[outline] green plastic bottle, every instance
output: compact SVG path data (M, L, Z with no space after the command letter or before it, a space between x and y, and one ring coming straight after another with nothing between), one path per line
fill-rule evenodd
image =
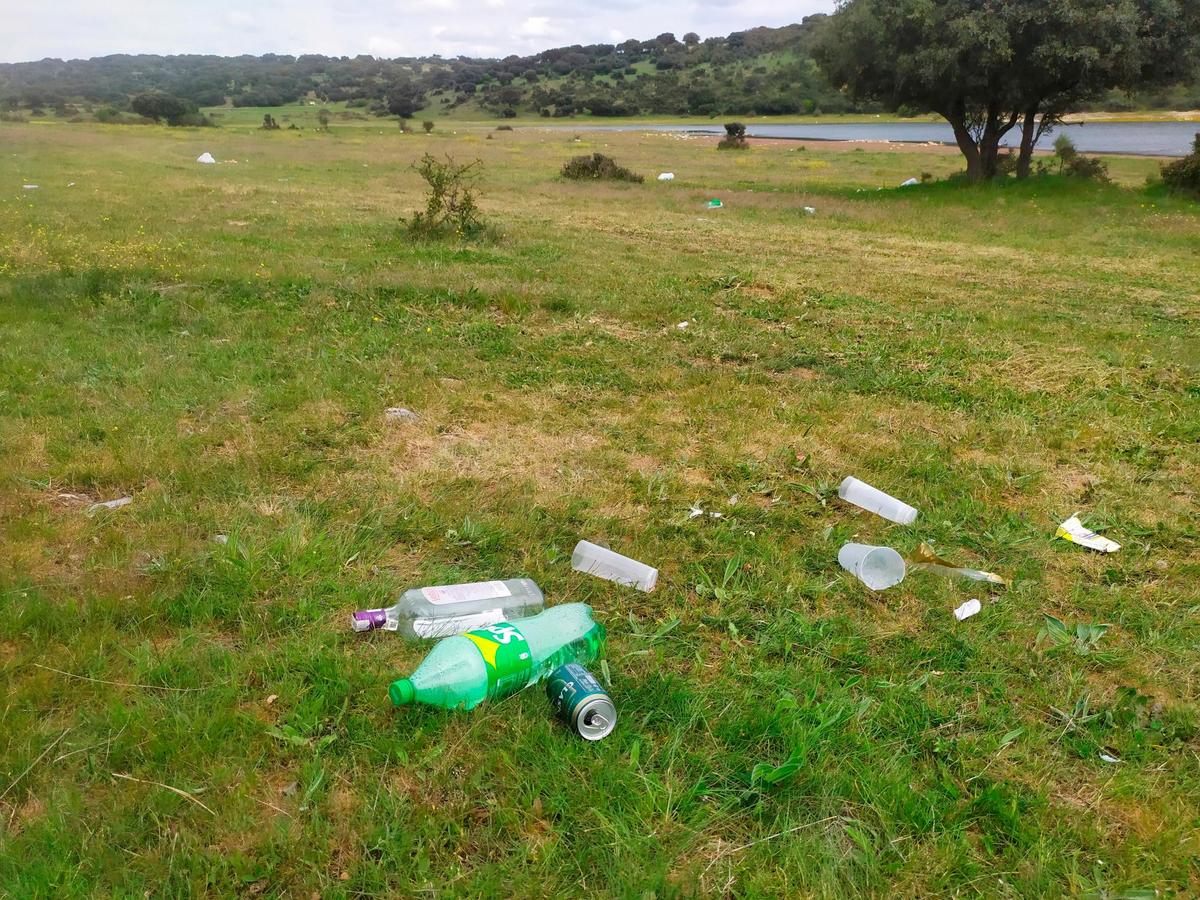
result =
M509 696L545 678L558 667L573 662L586 665L602 655L606 636L604 625L594 622L589 605L575 603L556 606L532 617L499 623L441 640L410 677L397 680L390 685L389 696L398 707L415 701L448 709L472 709L484 701Z

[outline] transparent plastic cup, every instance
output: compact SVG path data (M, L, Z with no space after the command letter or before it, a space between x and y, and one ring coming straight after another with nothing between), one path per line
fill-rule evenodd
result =
M845 543L838 553L838 561L843 568L854 575L871 590L882 591L899 584L905 576L906 570L905 562L899 553L892 548L853 543Z
M658 575L657 569L581 539L574 550L572 557L572 567L577 571L585 573L620 584L634 587L644 592L654 591Z
M907 525L912 523L917 517L919 510L853 477L846 477L840 485L838 491L839 497L861 508L898 524Z

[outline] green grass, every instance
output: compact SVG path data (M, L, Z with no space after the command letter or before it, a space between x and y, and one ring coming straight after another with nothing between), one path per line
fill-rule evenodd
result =
M332 133L0 125L0 682L0 896L276 896L1048 896L1200 891L1196 507L1200 453L1200 211L1141 187L1155 162L1112 157L1115 187L1047 180L971 191L945 184L894 190L908 175L956 171L953 154L759 143L747 153L716 153L712 141L651 134L490 133L490 126L424 136L335 127ZM418 663L426 648L348 632L348 614L418 584L533 576L553 602L588 601L607 626L617 731L591 746L556 724L539 689L465 715L388 705L386 684ZM422 204L411 164L425 149L484 160L484 214L503 236L484 245L412 243L397 222ZM1011 589L992 593L914 572L896 589L870 597L836 566L836 549L849 538L911 550L931 540L945 557L1010 576ZM584 536L661 567L659 590L648 596L572 573L569 550ZM835 485L851 472L921 508L916 525L900 528L841 504ZM555 175L569 155L596 150L650 177L645 185L571 185ZM1106 557L1052 539L1055 524L1074 512L1124 546ZM1109 624L1092 647L1036 642L1049 614L1067 626ZM399 404L422 412L418 425L391 426L382 411ZM131 506L89 516L87 502L126 495ZM950 611L973 595L991 602L960 624ZM692 502L725 517L688 519ZM195 165L204 149L224 164Z

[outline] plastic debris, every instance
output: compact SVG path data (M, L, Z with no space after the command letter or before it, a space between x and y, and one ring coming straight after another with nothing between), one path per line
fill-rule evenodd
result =
M838 552L838 562L846 570L851 573L870 589L876 591L885 590L900 583L905 576L906 567L902 556L892 548L846 542Z
M547 677L556 666L573 662L588 664L603 654L606 636L605 626L594 621L590 607L580 602L555 606L533 617L498 623L444 639L435 646L412 675L393 682L389 688L389 696L396 707L418 702L449 709L471 710L486 700L495 700L514 694Z
M910 560L913 570L921 570L948 577L957 577L973 581L985 582L1001 586L1007 587L1010 582L1000 576L990 572L955 566L938 555L928 543L922 543Z
M704 515L704 511L698 502L690 508L688 518L693 519L700 517Z
M34 190L39 189L40 186L36 184L23 184L23 190Z
M658 175L657 178L658 181L663 182L673 181L675 177L674 173L670 172L665 172Z
M839 486L838 491L839 497L850 503L898 524L909 525L917 518L918 510L854 477L846 477Z
M215 164L216 160L211 153L206 151L196 158L196 162L203 164Z
M224 534L215 534L210 538L214 543L223 546L228 545L229 539L228 535Z
M1111 540L1085 528L1080 521L1077 513L1069 518L1058 526L1055 537L1104 553L1113 553L1120 549L1121 545Z
M708 201L706 205L707 209L716 209L723 208L723 203L720 199L714 198Z
M814 207L805 206L802 211L807 215L815 215L817 211Z
M585 573L620 584L634 587L644 592L652 592L656 585L659 570L584 540L581 540L574 550L572 557L572 566L574 570Z
M545 605L543 592L533 580L521 578L508 580L414 588L404 592L396 604L388 608L361 610L353 614L351 624L354 631L363 632L378 629L398 632L409 639L447 637L502 622L532 616L542 611Z
M1099 758L1104 762L1111 764L1120 764L1124 761L1106 752L1102 751L1099 754Z
M88 512L91 513L104 509L112 510L124 507L132 503L134 499L130 496L123 497L107 501L94 503L89 507Z
M67 187L72 187L76 185L76 182L72 181L67 184Z
M900 187L906 187L919 185L920 183L919 179L912 177L901 183Z
M679 330L686 330L689 326L689 321L683 321L678 323L675 327Z
M400 407L393 407L385 410L385 417L388 421L395 422L416 422L420 420L420 416L416 413L406 408Z
M954 616L960 622L975 615L981 611L982 606L980 600L972 598L954 610Z

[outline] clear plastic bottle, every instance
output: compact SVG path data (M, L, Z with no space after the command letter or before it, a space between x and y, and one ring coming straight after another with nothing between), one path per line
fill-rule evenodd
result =
M498 623L439 641L411 676L393 682L389 689L390 698L396 706L419 702L448 709L470 710L486 700L503 698L543 679L560 666L573 662L587 665L602 655L606 636L604 625L594 622L589 605L575 603L553 607L531 618Z
M395 605L389 608L357 611L352 617L352 627L359 632L381 629L395 631L410 639L443 638L496 623L535 615L544 609L544 595L536 583L528 578L417 588L406 591Z
M620 584L634 587L644 592L652 592L656 585L658 574L657 569L582 539L575 547L572 557L572 566L575 570Z

